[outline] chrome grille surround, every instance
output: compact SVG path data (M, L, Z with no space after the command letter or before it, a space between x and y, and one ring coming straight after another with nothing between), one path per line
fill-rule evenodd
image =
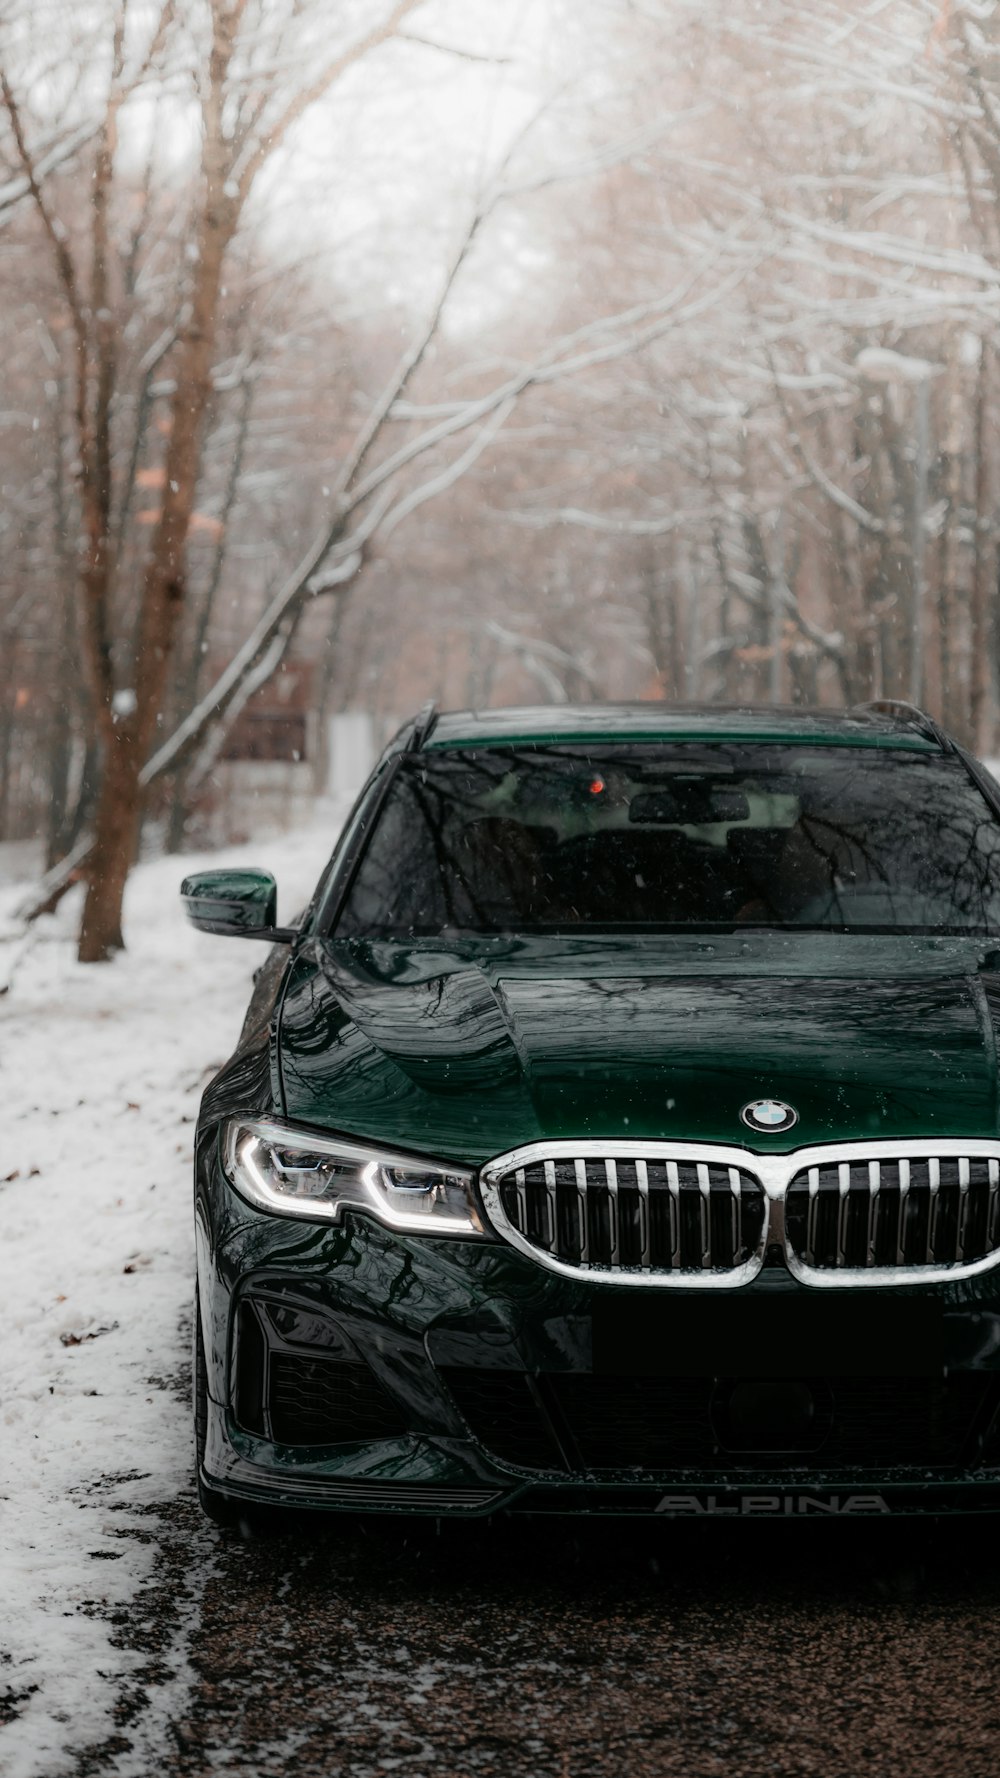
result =
M651 1288L733 1289L757 1277L771 1244L781 1247L788 1269L800 1281L821 1290L949 1282L976 1276L1000 1265L1000 1141L971 1139L877 1141L804 1148L780 1155L699 1143L570 1139L529 1144L493 1159L480 1172L480 1187L486 1212L495 1230L516 1249L562 1277ZM661 1231L666 1211L670 1252L668 1265L650 1234L657 1203ZM722 1256L717 1235L728 1211L733 1232L728 1264L713 1263ZM695 1200L703 1243L696 1263L690 1263ZM573 1183L578 1228L574 1240L565 1239ZM632 1232L624 1241L623 1180Z
M893 1155L890 1159L851 1159L799 1168L788 1186L785 1199L786 1243L805 1267L824 1270L914 1269L922 1276L934 1266L964 1267L992 1257L1000 1248L1000 1159L995 1155L971 1156L965 1143L958 1154Z

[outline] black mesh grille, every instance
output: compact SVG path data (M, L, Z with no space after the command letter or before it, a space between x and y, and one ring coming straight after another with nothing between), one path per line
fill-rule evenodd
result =
M540 1412L527 1374L522 1372L481 1370L454 1367L442 1369L440 1373L450 1390L462 1415L475 1437L506 1462L529 1468L559 1468L562 1460L544 1411Z
M584 1468L638 1467L664 1469L712 1464L713 1444L709 1415L712 1387L711 1379L671 1379L578 1375L563 1375L552 1378L555 1398L568 1425Z
M277 1442L293 1445L321 1445L395 1437L405 1432L401 1412L366 1365L345 1363L327 1358L306 1358L287 1353L271 1352L269 1402L272 1438Z
M598 1159L565 1155L510 1170L499 1182L500 1205L511 1226L536 1248L568 1264L613 1271L732 1271L745 1264L757 1250L763 1226L765 1199L760 1183L739 1168L720 1164L610 1156Z
M791 1382L787 1421L774 1415L774 1379L762 1380L758 1409L747 1395L748 1380L613 1377L579 1373L552 1373L535 1380L534 1391L523 1373L449 1369L443 1374L476 1440L503 1460L523 1467L583 1471L634 1469L665 1472L691 1468L707 1474L774 1467L828 1473L840 1470L947 1468L979 1460L975 1432L992 1400L990 1379L972 1372L932 1379L830 1378L807 1384ZM810 1419L802 1420L799 1397L804 1388L813 1399ZM551 1427L559 1426L567 1454L561 1458ZM760 1413L760 1429L755 1437L754 1412Z
M1000 1164L996 1159L927 1158L832 1164L804 1170L794 1177L786 1197L786 1229L793 1252L807 1265L820 1269L969 1264L1000 1248Z

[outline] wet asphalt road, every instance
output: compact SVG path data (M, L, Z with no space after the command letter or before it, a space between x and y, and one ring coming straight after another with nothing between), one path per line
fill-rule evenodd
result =
M192 1499L184 1499L153 1520L162 1551L157 1584L117 1634L147 1652L146 1672L121 1703L121 1733L80 1760L79 1778L112 1772L154 1690L186 1651L195 1683L163 1728L159 1772L183 1778L234 1772L244 1778L360 1778L389 1773L411 1778L617 1778L783 1775L992 1778L1000 1769L1000 1555L1000 1524L766 1523L715 1524L529 1521L407 1529L380 1521L314 1519L250 1540L204 1527Z

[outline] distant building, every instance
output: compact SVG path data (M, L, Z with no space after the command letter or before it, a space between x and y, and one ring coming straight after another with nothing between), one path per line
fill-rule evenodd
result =
M308 818L314 798L326 795L341 803L355 794L364 782L384 741L386 724L365 711L340 712L324 719L314 705L318 689L314 662L296 659L287 661L271 680L254 694L233 726L211 775L201 809L213 841L237 840L262 829L288 829Z

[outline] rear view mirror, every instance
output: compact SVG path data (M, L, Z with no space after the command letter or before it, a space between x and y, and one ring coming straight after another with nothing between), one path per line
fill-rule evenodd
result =
M723 786L712 788L708 802L708 813L703 819L709 822L744 822L750 819L750 807L748 799L744 792Z
M188 918L200 931L219 935L259 939L274 942L290 942L298 936L296 929L276 927L277 889L274 877L266 871L247 869L221 869L196 873L184 879L181 885L181 895Z
M748 821L750 814L749 800L743 791L728 786L682 781L638 793L632 798L629 810L629 819L631 823L669 825L705 825Z

